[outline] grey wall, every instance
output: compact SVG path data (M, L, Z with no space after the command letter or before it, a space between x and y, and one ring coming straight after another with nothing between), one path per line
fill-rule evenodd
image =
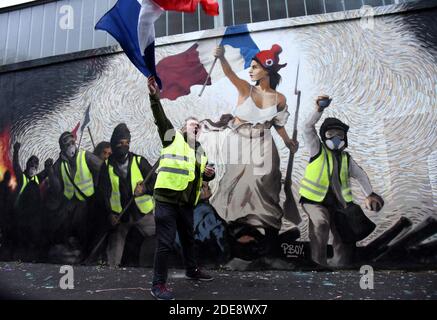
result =
M94 26L101 16L115 4L117 0L59 0L15 10L0 13L0 66L25 61L109 46L117 44L111 36L102 31L95 31ZM414 0L253 0L218 0L222 14L215 18L205 15L201 9L194 15L171 12L163 15L156 23L156 33L158 37L214 28L230 25L280 19L291 17L347 10L357 9L364 5L380 6L406 2L414 2ZM73 14L73 29L62 29L59 24L65 14L61 9L65 5L71 6Z
M100 31L94 31L94 26L101 16L113 6L116 0L63 0L30 7L0 14L0 65L8 64L79 51L107 46L115 45L116 41L107 33ZM73 29L62 29L59 24L61 19L65 14L60 11L63 5L70 5L73 9Z

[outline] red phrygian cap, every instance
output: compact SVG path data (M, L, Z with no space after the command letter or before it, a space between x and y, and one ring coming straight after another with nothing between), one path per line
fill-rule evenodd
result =
M271 48L270 50L265 50L261 51L255 55L255 60L256 60L265 68L269 70L272 70L276 72L287 65L287 63L283 64L279 64L279 55L282 51L282 49L278 44L274 44Z

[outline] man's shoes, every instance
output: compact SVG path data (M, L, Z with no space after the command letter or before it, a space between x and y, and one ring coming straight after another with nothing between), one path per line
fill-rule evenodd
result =
M165 284L155 284L157 285L153 285L150 292L153 297L158 300L175 300L173 293L169 290Z
M195 270L186 272L186 278L191 280L206 281L212 281L214 278L211 276L205 273L199 269L195 269Z

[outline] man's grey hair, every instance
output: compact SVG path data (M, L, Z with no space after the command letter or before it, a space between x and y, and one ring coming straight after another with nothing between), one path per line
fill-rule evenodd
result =
M200 122L199 119L193 116L190 116L185 119L183 124L181 128L180 129L181 132L184 133L186 132L186 128L187 122L191 120L196 120L194 121Z

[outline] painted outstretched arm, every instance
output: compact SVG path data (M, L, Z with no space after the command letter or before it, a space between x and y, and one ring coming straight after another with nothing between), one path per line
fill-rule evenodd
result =
M350 157L349 165L349 169L350 175L353 178L357 180L365 197L367 197L373 193L373 189L371 185L370 181L365 171L356 163L352 157Z
M384 202L381 196L373 192L373 189L371 185L370 180L368 176L364 170L354 161L352 157L350 157L349 166L349 172L351 177L357 180L360 186L362 191L366 198L365 201L365 207L370 210L375 211L380 211L384 205Z
M296 153L298 149L299 145L299 143L291 138L289 136L287 132L284 127L285 126L275 126L275 128L276 130L283 140L285 144L290 150L291 152Z
M246 81L238 77L224 56L225 50L223 46L219 46L215 49L214 54L214 56L219 59L224 73L225 75L232 83L237 89L239 93L239 97L241 98L245 98L249 95L250 91L250 84Z
M315 156L319 153L320 149L320 140L317 134L315 126L320 119L322 115L323 111L319 111L318 106L310 115L304 124L303 135L305 146L308 150L311 158Z

